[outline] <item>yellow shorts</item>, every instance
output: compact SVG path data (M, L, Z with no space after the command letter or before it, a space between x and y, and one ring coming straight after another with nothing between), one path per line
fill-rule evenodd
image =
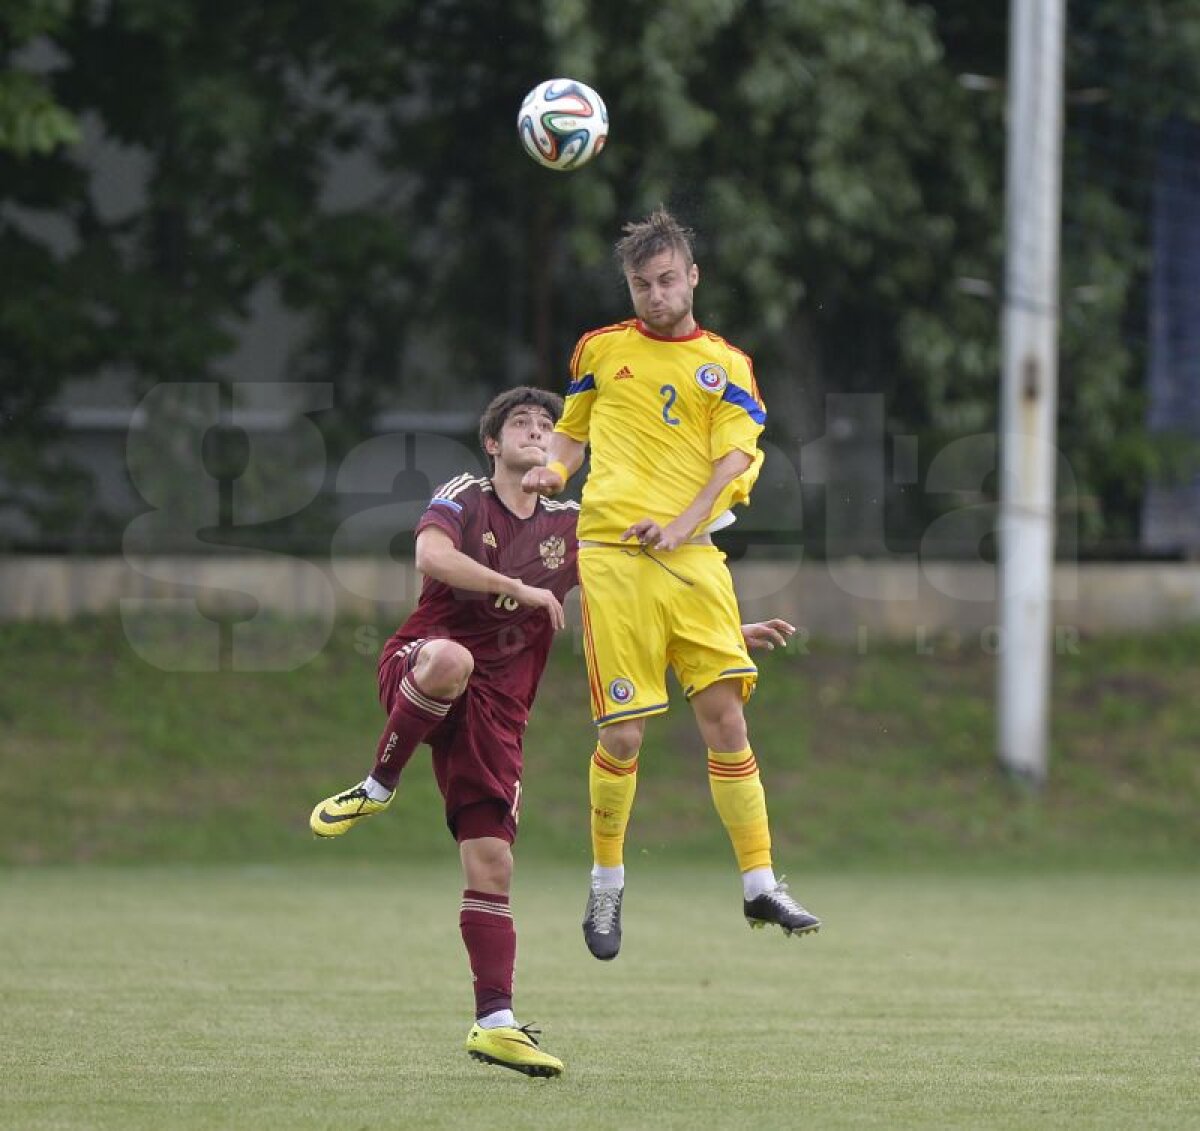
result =
M757 669L748 655L740 628L740 613L724 554L713 545L691 543L671 552L646 551L606 545L580 547L579 562L585 649L594 721L601 727L619 721L663 713L668 707L666 668L671 666L687 698L722 679L740 679L743 700L748 699L757 681Z

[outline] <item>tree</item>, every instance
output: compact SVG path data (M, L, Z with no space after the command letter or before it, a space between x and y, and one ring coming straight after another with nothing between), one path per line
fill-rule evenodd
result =
M271 286L305 329L287 359L289 377L337 383L337 406L323 418L331 437L357 438L379 405L460 407L518 379L559 387L576 334L628 311L609 253L622 223L665 201L700 233L700 318L754 352L779 442L794 446L822 434L827 392L880 393L893 429L922 436L927 453L947 437L994 428L998 357L997 307L964 290L964 280L1000 281L1004 134L1002 96L964 89L962 71L1004 76L1005 21L994 5L892 0L635 0L605 7L566 0L351 0L335 5L297 5L289 0L124 0L119 5L16 0L7 57L36 39L57 62L51 71L21 78L69 120L88 122L87 147L56 144L0 156L0 254L11 268L0 281L0 395L7 433L1 477L26 481L42 459L52 403L63 381L117 373L135 394L163 381L230 380L229 358L256 294ZM1127 529L1143 442L1128 422L1141 377L1127 330L1137 322L1144 283L1145 221L1130 183L1098 179L1068 144L1062 438L1084 492L1097 498L1091 536ZM1071 13L1071 87L1103 86L1112 95L1085 112L1151 130L1171 106L1194 115L1200 20L1184 0L1133 6L1106 0ZM561 176L530 163L517 144L513 122L523 93L555 73L587 80L605 96L613 123L608 149L586 170ZM118 150L141 170L140 183L117 209L95 185L96 150ZM43 487L42 501L70 502L59 483ZM929 513L912 506L916 528Z
M1148 226L1156 144L1160 128L1172 115L1200 118L1200 9L1186 0L1156 0L1139 6L1101 0L1097 3L1068 6L1067 91L1064 157L1059 445L1071 467L1079 496L1060 500L1064 510L1078 518L1082 542L1115 544L1136 539L1141 496L1149 474L1162 467L1165 447L1143 428L1149 239ZM938 29L953 69L997 78L997 93L980 95L982 102L1000 103L1006 66L1005 10L994 6L947 3L935 2Z
M593 226L611 233L617 222L666 200L700 230L703 275L698 297L702 319L751 349L763 382L777 440L791 446L824 434L827 392L879 393L894 424L907 431L983 429L991 422L996 368L995 330L985 310L958 290L958 277L989 275L999 255L1000 150L988 142L998 114L982 117L946 61L928 10L894 0L820 0L811 4L707 2L683 6L629 4L607 17L560 4L564 69L603 66L598 86L611 95L612 137L600 162L610 193L594 192Z
M75 143L79 138L78 126L72 115L56 102L39 74L30 69L28 60L21 61L20 56L28 54L29 45L39 37L52 35L64 23L70 9L70 0L11 0L6 6L6 23L0 31L0 51L5 61L5 69L0 74L0 151L7 151L22 157L51 153L60 146Z
M340 377L349 413L366 407L371 397L355 379L355 366L365 367L379 386L395 376L402 353L404 289L412 282L406 261L409 233L368 205L354 221L321 206L326 162L361 143L366 127L348 95L373 63L398 81L404 69L394 31L416 5L363 1L298 12L292 3L131 2L126 4L56 6L54 19L26 20L26 32L40 32L62 63L50 77L52 94L68 113L97 122L88 154L61 148L34 158L0 157L0 175L10 207L0 220L0 253L11 268L0 285L0 321L7 347L0 359L0 390L8 432L0 466L6 479L23 487L14 500L63 531L79 522L79 505L47 513L44 450L53 428L50 409L65 379L119 374L133 396L160 382L219 380L256 286L272 278L302 304L321 305L330 356L326 373ZM100 199L94 182L96 150L118 150L143 178L116 208Z

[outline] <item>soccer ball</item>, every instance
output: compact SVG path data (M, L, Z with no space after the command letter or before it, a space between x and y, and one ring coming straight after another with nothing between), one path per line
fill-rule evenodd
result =
M608 116L605 104L597 92L582 82L565 77L544 81L528 93L522 102L517 121L520 140L528 155L543 166L558 171L568 171L580 168L600 153L606 143L608 131Z

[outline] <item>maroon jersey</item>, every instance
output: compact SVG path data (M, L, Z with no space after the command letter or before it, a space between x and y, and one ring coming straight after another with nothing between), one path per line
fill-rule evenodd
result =
M450 638L471 651L475 664L472 685L485 693L509 723L522 728L534 699L555 633L545 609L518 605L511 597L455 589L427 576L416 609L384 646L381 664L411 640L433 637ZM459 551L497 572L552 591L561 602L577 583L577 537L578 503L540 498L530 518L518 518L499 500L489 479L463 474L438 489L417 526L417 534L433 526L445 532Z

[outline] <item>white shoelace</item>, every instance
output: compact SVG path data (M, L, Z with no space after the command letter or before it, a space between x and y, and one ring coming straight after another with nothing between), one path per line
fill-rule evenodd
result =
M805 914L810 914L789 894L788 885L781 880L776 885L773 890L767 893L767 898L773 903L789 911Z
M593 899L591 916L592 922L597 933L606 934L612 931L616 914L620 903L621 891L617 889L599 889L592 892Z

